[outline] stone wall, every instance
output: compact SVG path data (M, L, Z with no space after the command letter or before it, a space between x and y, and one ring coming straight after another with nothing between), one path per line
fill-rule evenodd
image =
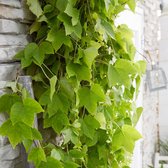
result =
M159 118L158 101L159 101L158 92L149 92L149 90L145 82L145 86L143 103L144 110L143 115L143 145L142 149L143 153L143 168L148 168L148 165L153 165L154 154L157 150L158 138L159 138L158 129L158 116ZM149 61L148 65L148 69L152 68L151 67L151 62L150 57L155 62L159 61L158 60L158 39L159 20L157 11L159 10L160 2L160 0L145 0L144 3L144 20L145 24L144 29L144 51L146 51L151 55L145 54L147 58Z
M18 50L22 49L27 43L28 42L27 37L27 32L28 28L27 24L28 24L31 22L32 16L28 11L26 8L24 1L20 2L19 0L0 0L0 61L7 61L12 59L13 55L15 55Z
M28 43L28 39L27 35L28 27L33 17L28 10L25 1L15 0L0 0L0 81L5 80L11 80L15 79L15 75L13 74L17 74L17 70L19 66L17 63L9 63L11 62L14 55L20 50Z
M4 81L8 81L15 80L17 73L20 68L20 66L19 62L14 62L12 59L15 54L25 46L28 42L28 36L27 38L28 31L28 27L31 22L33 16L29 13L26 6L25 1L15 0L0 0L0 94L4 94L2 83L3 85ZM14 150L11 146L7 138L0 136L0 167L7 168L21 168L26 167L25 163L26 164L23 160L21 152L22 152L22 147L21 149L18 145ZM7 115L1 112L0 117L0 125L7 119Z

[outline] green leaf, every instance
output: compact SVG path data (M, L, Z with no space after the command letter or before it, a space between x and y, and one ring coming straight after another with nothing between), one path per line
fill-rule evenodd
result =
M112 143L113 141L113 150L117 151L118 150L122 148L123 146L128 152L133 153L133 150L135 145L135 141L141 138L141 136L139 132L133 127L129 125L125 125L121 128L123 129L119 131L117 131L114 133Z
M99 160L99 154L98 156L97 146L90 148L88 152L88 163L87 164L88 168L92 168L95 167L93 168L101 167L105 167L103 162L101 161L103 160Z
M97 55L98 57L98 49L97 49L93 47L90 47L84 50L84 61L89 68L91 68L91 66L93 62L96 57Z
M86 143L87 147L91 147L96 145L98 141L98 135L96 131L95 134L94 134L92 139L88 138L86 139Z
M39 45L40 53L43 54L54 54L54 50L51 43L46 41L44 41Z
M62 155L58 149L52 149L51 153L51 157L52 157L57 160L59 160L59 161L63 159L62 156Z
M81 143L79 139L78 135L76 135L72 129L73 128L68 128L61 131L61 132L64 136L64 144L65 144L69 143L70 140L75 146L81 146Z
M78 21L77 25L76 25L72 28L74 28L74 31L73 31L76 36L80 39L81 39L82 30L82 26L80 22Z
M31 34L38 31L40 29L41 23L36 21L30 26L30 34Z
M88 111L88 112L92 114L96 113L97 109L97 99L95 95L96 94L93 94L89 88L85 87L81 88L78 92L78 94L80 102L80 106L84 106Z
M84 107L88 110L89 114L90 112L91 114L96 113L97 108L97 104L99 101L103 101L105 100L105 96L103 91L99 84L94 84L91 87L91 91L89 88L85 87L84 87L80 89L79 88L78 94L80 103L79 101L79 105L82 106L86 106Z
M76 8L72 8L74 7L69 3L68 3L66 8L64 12L71 17L72 17L72 24L73 26L77 25L77 24L79 20L79 12Z
M143 108L142 107L138 107L134 113L133 116L133 120L132 118L134 126L136 126L137 122L138 122L143 110Z
M41 105L45 105L49 104L51 100L50 99L50 89L48 89L48 90L44 92L41 96L39 100L39 102Z
M116 131L113 135L112 143L113 141L112 146L114 151L116 151L122 148L124 143L124 139L125 141L124 137L125 138L122 132L121 133L121 129L120 131Z
M32 59L27 59L23 57L22 59L21 57L21 65L22 69L27 67L31 65L32 61Z
M4 94L6 95L2 95L0 98L0 112L10 112L11 108L13 105L14 104L17 102L21 102L21 97L15 94Z
M76 6L75 5L77 1L78 0L69 0L69 2L72 6Z
M95 118L100 124L100 128L106 130L106 119L104 115L104 114L99 112L99 114L98 112L95 116Z
M61 130L63 131L61 132L64 136L64 144L67 144L71 139L72 135L72 131L69 127L68 129Z
M82 27L80 22L78 20L78 22L74 27L71 22L71 17L70 17L64 13L58 15L58 19L63 22L65 29L66 35L71 35L73 32L80 40L82 32Z
M38 17L42 15L43 11L42 12L41 6L38 0L27 0L27 5L28 3L29 8L33 14L34 14Z
M31 61L29 62L33 61L35 64L40 65L43 63L44 59L44 54L40 54L40 51L38 45L35 43L29 43L25 48L24 52L25 56L25 61Z
M39 46L35 43L30 43L25 47L24 54L26 59L30 59L33 58L33 55L38 54L39 54L38 47Z
M43 9L45 14L48 13L49 13L53 11L54 11L54 6L50 4L46 4L48 5L45 5ZM44 16L44 15L43 14L43 16ZM40 19L41 21L41 18Z
M19 122L22 122L31 127L33 127L34 120L35 114L35 113L39 113L44 111L38 102L34 101L36 100L29 98L25 98L27 99L24 99L23 103L19 102L16 103L12 106L10 114L11 120L13 124L15 124Z
M32 140L32 132L30 127L22 123L18 123L14 125L12 123L9 119L3 123L0 128L0 133L2 136L6 136L8 137L11 144L15 149L15 146L23 140L28 139Z
M37 129L33 128L31 129L32 131L32 136L34 140L42 140L43 139L41 134Z
M57 160L52 157L47 157L47 162L46 163L44 162L41 164L40 165L38 168L64 168L61 162Z
M65 32L62 30L56 30L54 26L49 32L47 37L47 41L51 42L56 52L57 51L58 51L62 45L63 45L65 40L67 40L68 37L66 37Z
M135 12L136 3L135 0L129 0L127 3L130 9L134 12Z
M121 46L121 51L119 51L123 54L123 58L125 54L126 56L127 54L126 59L133 60L135 55L136 50L133 43L132 38L133 40L133 32L129 29L127 25L123 24L121 26L120 24L117 28L115 35L117 43Z
M137 66L137 71L138 71L140 75L145 74L146 70L146 62L142 60L138 61L135 63L135 66Z
M69 120L67 116L68 115L66 115L63 113L59 112L55 114L52 118L52 126L55 132L59 134L60 134L64 127L68 125L69 124Z
M125 125L122 127L122 131L125 136L128 136L135 141L141 138L142 138L141 134L133 127L129 125Z
M66 14L64 13L62 13L58 15L58 19L63 22L65 29L66 35L69 35L73 33L74 31L74 27L72 25L71 21L71 17L70 17Z
M30 109L26 109L23 104L19 102L20 103L15 103L12 107L11 111L10 116L12 123L13 124L15 124L19 122L22 122L31 127L32 127L34 123L34 119L35 115L32 111L30 107Z
M32 98L27 98L23 100L23 105L28 108L31 108L33 113L37 113L44 112L43 108L41 106L37 101Z
M33 140L28 139L24 139L22 142L24 146L24 148L25 148L27 153L28 153L33 144Z
M83 158L85 155L85 153L77 149L72 149L74 150L70 150L69 153L70 156L77 159Z
M68 110L70 106L69 101L66 96L60 93L58 94L55 93L53 97L52 102L48 104L48 110L47 108L50 117L57 113L59 111L63 113L67 114Z
M57 8L62 12L64 12L67 6L68 2L68 0L64 0L64 1L61 0L57 0L56 5Z
M114 86L118 84L121 85L125 85L125 87L130 88L132 81L131 83L132 79L131 81L131 75L135 75L137 71L135 67L131 61L126 60L122 59L118 59L115 64L116 65L109 64L108 70L108 74L109 86ZM128 68L125 68L126 67Z
M102 87L98 84L92 84L91 87L91 91L93 92L97 99L97 101L105 101L105 95Z
M135 145L135 141L141 138L141 136L139 132L133 127L129 125L124 125L122 128L122 130L116 131L114 135L113 136L113 148L115 151L121 149L123 146L128 152L133 153L133 150Z
M33 148L30 152L28 156L28 161L29 161L33 162L36 167L38 167L42 161L46 162L47 160L46 161L46 156L43 149L39 147L37 148Z
M100 126L99 122L93 117L90 115L87 116L82 120L81 127L82 130L84 135L86 135L88 138L93 139L94 138L95 130L99 128Z
M77 168L81 166L72 161L67 161L65 162L64 163L64 168Z
M19 59L24 58L24 50L22 50L18 52L14 57L14 59L18 60L17 59L21 60Z
M67 95L67 97L71 100L73 100L74 96L74 91L72 86L69 81L65 78L61 78L59 83L60 85L61 92L66 95Z
M108 157L108 150L106 145L100 145L98 146L99 160L104 159L106 161Z
M76 76L79 81L86 80L86 81L90 81L91 75L90 69L86 66L78 64L73 63L69 63L71 64L68 64L66 68L67 72L67 73L69 77Z
M106 0L104 1L105 3L106 11L108 12L111 2L110 0Z
M57 78L58 77L54 76L50 79L50 100L52 101L53 96L55 92L55 85L56 87Z
M101 25L105 30L108 35L113 39L115 39L115 36L114 31L112 27L112 24L111 23L106 21L107 20L101 19Z

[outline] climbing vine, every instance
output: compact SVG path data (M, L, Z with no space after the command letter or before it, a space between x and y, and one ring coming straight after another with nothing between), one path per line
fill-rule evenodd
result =
M6 94L0 97L0 111L8 113L9 119L2 124L0 128L0 134L8 137L13 147L21 143L23 144L28 154L28 161L33 162L36 168L110 168L129 168L131 157L135 143L141 136L135 128L137 122L142 111L142 107L137 107L135 102L138 94L141 77L145 71L145 61L134 61L135 51L136 51L132 41L133 35L132 31L125 25L115 26L115 20L118 14L124 10L127 5L133 12L135 9L135 0L26 0L30 10L35 16L33 24L30 27L30 34L33 40L26 47L15 56L15 59L19 59L26 74L32 76L35 99L31 98L27 91L17 84L12 94ZM38 121L38 130L34 125L34 118L36 114Z

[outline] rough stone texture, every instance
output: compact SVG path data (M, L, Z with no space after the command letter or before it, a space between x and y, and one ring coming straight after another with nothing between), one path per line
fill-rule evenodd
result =
M24 46L12 46L8 47L1 47L0 50L0 61L2 62L11 61L12 60L14 55L16 55L16 53L24 48Z
M13 45L24 46L28 43L27 38L27 36L25 35L4 35L0 34L0 46L12 46Z
M21 8L21 2L20 4L19 0L0 0L0 4L9 6L17 8Z
M13 57L18 51L23 49L26 44L28 43L27 34L28 27L27 24L30 24L31 20L32 20L33 16L28 10L26 5L25 0L0 0L0 94L4 94L4 87L5 81L11 81L16 80L16 78L20 72L20 63L12 63L11 61ZM14 150L10 144L8 139L1 136L0 137L0 168L22 168L27 166L25 161L22 159L26 157L22 152L24 147L18 146L17 146ZM8 117L4 114L6 113L1 113L0 116L0 126Z
M18 63L9 64L7 63L2 63L4 64L0 64L0 81L10 81L15 80L20 70L20 64Z
M33 16L28 9L25 0L0 0L0 62L4 62L11 61L13 57L18 51L23 49L23 48L28 42L27 36L28 32L28 27L33 17Z
M28 22L32 20L33 19L33 15L31 15L29 11L24 8L26 10L16 8L12 8L8 6L0 5L0 18L2 18L14 20L18 20Z
M0 19L0 33L3 34L26 34L28 29L28 27L24 24L22 24L18 22L10 20L2 19Z
M149 92L148 88L147 87L144 91L144 98L143 103L144 108L143 117L143 168L148 168L148 165L153 165L153 160L154 154L157 150L158 138L159 134L158 133L158 104L158 92ZM157 10L159 10L160 0L154 0L156 1L151 0L147 0L145 1L144 2L144 18L145 22L144 31L144 50L149 52L150 55L153 61L157 62L158 60L158 43L157 39L158 35L158 27L159 23L157 14ZM151 59L150 58L147 53L146 56L147 57L149 61ZM151 63L150 61L148 68L150 68Z

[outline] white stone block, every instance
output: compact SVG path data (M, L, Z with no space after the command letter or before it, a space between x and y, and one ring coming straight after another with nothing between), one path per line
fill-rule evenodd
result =
M17 8L21 8L21 4L19 0L0 0L0 4L9 6Z
M1 19L0 20L0 33L3 34L7 34L5 33L12 34L26 34L28 29L28 26L26 24L22 24L11 20Z
M11 8L11 7L0 5L0 18L4 18L14 20L24 20L22 21L26 20L29 21L33 20L33 16L28 10L24 9Z
M8 63L4 64L0 64L0 81L8 81L15 80L17 76L20 71L20 64L18 63L8 64L10 63L6 64Z
M16 54L17 53L25 47L17 46L12 46L10 47L4 47L0 48L0 61L3 61L1 62L5 61L9 61L13 59L13 58Z
M27 36L25 35L10 35L0 34L0 46L24 46L28 43Z

